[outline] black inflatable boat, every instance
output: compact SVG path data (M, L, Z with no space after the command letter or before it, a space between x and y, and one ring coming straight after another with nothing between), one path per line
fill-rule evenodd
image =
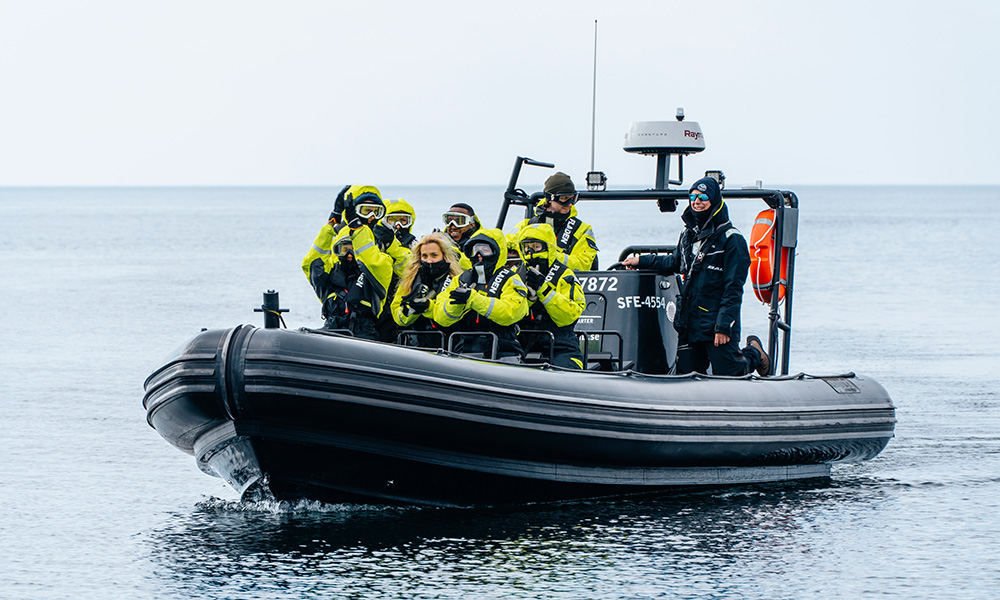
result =
M288 331L276 328L277 306L264 307L266 328L244 327L204 331L190 340L146 380L144 403L149 424L171 444L193 456L204 472L224 478L242 495L267 490L277 498L451 506L489 505L649 493L677 487L732 485L830 476L831 464L873 459L893 437L895 410L887 391L875 381L852 373L831 376L787 375L798 199L789 191L754 189L722 192L725 199L758 198L769 205L774 222L773 244L787 256L773 262L773 282L784 281L785 289L771 298L769 346L773 376L743 378L669 375L677 343L672 325L679 281L674 277L617 268L579 273L589 304L577 327L585 354L586 371L568 371L548 366L545 356L527 356L521 366L446 351L360 340L323 330ZM587 174L592 189L580 194L582 200L651 199L671 213L687 192L669 188L669 159L704 148L699 129L695 144L667 123L636 124L640 134L652 127L667 128L656 143L639 140L629 150L658 155L657 185L649 191L609 191L601 189L602 173ZM519 156L505 195L498 225L503 227L510 206L532 207L538 198L515 187L522 165L553 166ZM665 251L671 247L635 246L621 253ZM682 123L687 133L698 124Z

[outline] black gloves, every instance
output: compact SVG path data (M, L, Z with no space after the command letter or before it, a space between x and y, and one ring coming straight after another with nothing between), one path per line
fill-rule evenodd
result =
M477 279L477 275L474 270L470 269L463 272L459 277L459 287L467 287L471 288L475 284Z
M414 286L413 290L408 294L402 298L402 303L412 303L416 301L423 296L426 296L428 293L428 286L421 284Z
M346 194L344 200L344 213L346 221L351 228L354 229L360 227L360 220L355 208L355 200L351 194Z
M347 185L342 188L336 197L333 209L328 220L332 221L336 224L340 223L341 216L345 209L345 195L351 186Z
M421 284L414 287L412 291L401 299L401 303L407 310L407 316L414 314L422 314L430 307L429 288L425 285Z
M545 275L533 268L526 269L524 284L529 288L536 291L539 290L544 283L545 279Z
M381 223L377 223L373 228L373 234L380 248L385 249L392 243L394 236L393 230Z
M395 236L403 246L409 247L416 241L416 237L409 232L402 228L400 228L395 231Z
M451 292L450 300L449 304L466 304L471 296L472 289L467 287L459 287Z
M418 314L422 314L429 309L430 305L430 300L426 299L418 300L411 301L407 304L413 313Z

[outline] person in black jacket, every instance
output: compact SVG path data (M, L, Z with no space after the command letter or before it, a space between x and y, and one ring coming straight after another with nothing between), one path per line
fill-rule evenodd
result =
M746 348L739 348L742 295L750 264L748 246L743 236L732 224L717 181L709 176L696 181L690 190L690 204L681 215L685 228L673 253L662 255L629 256L622 264L628 268L651 269L663 274L680 274L683 282L679 309L675 315L674 326L678 332L677 373L706 372L710 364L714 375L742 376L756 370L759 375L766 376L770 371L770 360L757 336L748 336Z

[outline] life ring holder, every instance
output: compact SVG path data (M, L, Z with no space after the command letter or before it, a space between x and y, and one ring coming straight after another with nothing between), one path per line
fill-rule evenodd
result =
M750 249L751 258L750 275L755 296L763 303L767 304L771 302L774 288L778 287L778 302L784 301L788 272L788 259L789 253L783 249L777 248L775 224L775 210L770 208L762 211L757 215L751 232ZM775 255L776 251L781 262L778 283L776 287L773 280Z

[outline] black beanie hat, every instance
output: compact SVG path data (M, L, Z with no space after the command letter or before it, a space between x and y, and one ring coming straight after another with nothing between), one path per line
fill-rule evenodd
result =
M698 192L706 194L709 198L712 209L718 208L721 200L721 193L718 182L713 178L709 177L705 177L695 182L688 192Z
M572 194L576 193L575 187L569 175L562 172L557 172L545 180L544 188L544 192L548 194L560 195L567 194Z
M464 203L456 203L452 204L452 208L453 207L461 208L468 211L470 215L475 216L475 212L473 208L469 205Z

